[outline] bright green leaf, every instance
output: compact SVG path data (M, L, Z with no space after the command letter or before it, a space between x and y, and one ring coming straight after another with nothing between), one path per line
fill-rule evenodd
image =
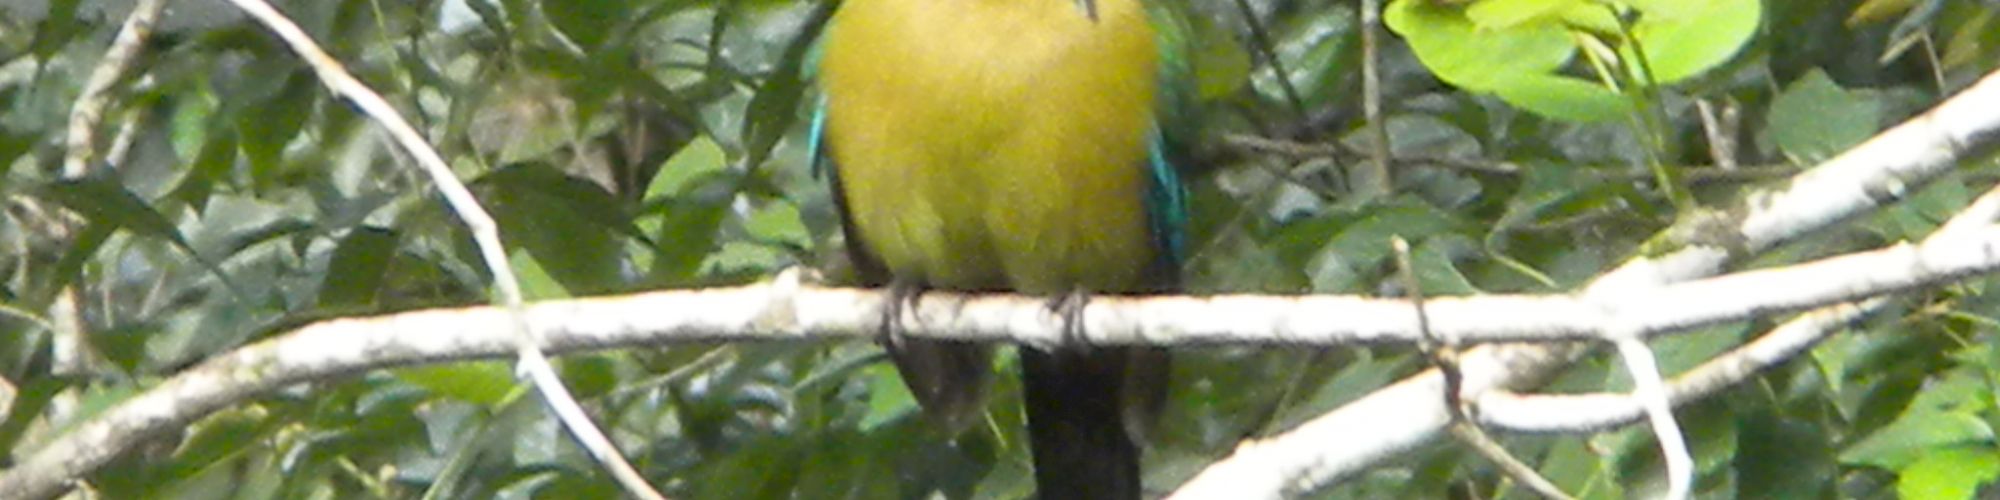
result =
M1465 15L1477 28L1490 30L1507 29L1520 24L1550 20L1568 10L1587 3L1585 0L1481 0L1473 3L1465 9Z
M868 410L859 423L860 429L867 431L916 411L916 402L893 365L889 363L879 363L861 371L861 376L866 378L869 387Z
M1975 447L1955 447L1929 452L1901 471L1896 486L1898 497L1906 499L1961 499L1974 498L1981 487L2000 477L2000 452L1996 452L1990 445Z
M746 225L751 236L758 241L782 244L798 248L808 248L811 244L811 237L802 219L797 206L789 202L779 201L765 204L761 207L752 211Z
M684 195L704 177L723 171L726 166L725 154L720 145L707 136L700 136L689 142L663 165L648 186L644 199L650 203L665 197Z
M1527 75L1546 74L1559 68L1569 61L1576 47L1563 26L1555 23L1533 23L1502 30L1480 30L1460 11L1425 0L1395 0L1386 7L1384 17L1387 26L1404 37L1425 67L1447 82L1475 91L1490 91L1507 80Z
M508 402L518 387L507 363L498 361L476 361L450 364L442 364L401 369L395 371L399 378L422 387L434 393L459 400L492 407Z
M1655 83L1666 85L1697 75L1729 60L1746 45L1758 29L1762 10L1760 0L1679 0L1671 3L1676 8L1657 8L1643 11L1632 31L1644 53ZM1632 51L1627 46L1621 55L1631 61ZM1635 70L1642 68L1634 62L1626 66Z
M1521 108L1549 118L1574 122L1597 122L1617 118L1630 110L1630 106L1622 96L1596 83L1572 77L1542 74L1525 74L1517 78L1508 79L1497 84L1493 90L1505 101Z
M567 298L574 296L561 283L551 276L548 272L530 252L513 252L510 257L510 266L514 271L525 300L543 300Z
M1842 451L1839 458L1843 463L1871 465L1889 468L1898 468L1921 458L1939 448L1969 443L1993 443L1995 435L1992 428L1976 415L1958 412L1921 412L1906 415Z

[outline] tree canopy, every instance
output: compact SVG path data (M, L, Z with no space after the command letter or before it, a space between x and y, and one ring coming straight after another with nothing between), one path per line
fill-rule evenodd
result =
M0 499L78 489L110 498L607 497L625 494L511 367L515 329L547 338L561 382L645 481L671 498L1024 498L1033 492L1014 355L1003 353L985 421L955 438L926 423L869 332L874 294L840 287L851 275L825 181L806 163L816 39L837 2L662 0L281 1L275 8L331 57L322 62L244 11L259 0L26 1L0 4L0 450L0 486ZM1598 499L1660 494L1675 482L1658 418L1631 401L1661 402L1641 358L1667 375L1695 496L1965 498L2000 491L2000 310L1985 292L2000 264L1999 199L1976 201L2000 179L2000 4L1990 0L1162 0L1194 70L1188 295L1093 301L1093 341L1170 344L1178 353L1166 410L1145 452L1148 492L1240 484L1243 496L1523 498L1537 493L1471 444L1482 434L1564 494ZM1044 343L1034 299L942 294L913 316L934 335ZM491 219L502 246L488 250L408 139L427 144ZM1334 429L1358 441L1297 443L1340 421L1399 426ZM506 308L511 291L494 269L511 271L528 306ZM317 62L337 63L359 85L341 88ZM396 137L383 115L399 115L416 135Z

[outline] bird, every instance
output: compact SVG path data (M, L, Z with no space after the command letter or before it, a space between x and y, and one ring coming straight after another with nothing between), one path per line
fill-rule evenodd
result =
M1179 169L1189 71L1182 27L1169 11L1134 0L844 0L825 29L815 70L820 93L809 127L810 163L828 178L850 259L864 285L889 287L892 297L884 319L887 350L924 413L948 428L961 429L981 410L992 368L992 346L902 336L894 333L903 301L924 289L1044 295L1074 330L1089 294L1163 294L1179 290L1188 209ZM1018 348L1031 454L1039 498L1123 499L1140 497L1139 441L1164 402L1169 356L1158 347L1092 346L1066 340L1061 346Z

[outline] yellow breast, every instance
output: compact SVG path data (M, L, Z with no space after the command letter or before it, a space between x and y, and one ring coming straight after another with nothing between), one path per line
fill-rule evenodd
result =
M1100 0L1098 21L1092 22L1069 0L847 0L829 27L820 68L828 116L826 139L846 192L847 208L861 242L897 276L938 287L973 289L1010 288L1032 293L1056 293L1079 287L1105 292L1133 289L1153 255L1144 199L1149 181L1143 168L1153 117L1158 51L1147 15L1137 0Z

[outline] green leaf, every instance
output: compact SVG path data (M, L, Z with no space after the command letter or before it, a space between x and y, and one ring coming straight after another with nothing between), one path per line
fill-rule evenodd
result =
M93 221L106 223L118 228L129 230L143 237L166 240L193 255L194 250L177 227L162 214L155 210L144 200L127 190L115 179L96 177L47 184L42 191L45 196Z
M238 145L234 133L224 133L202 144L187 173L169 196L190 206L199 207L207 204L216 184L225 182L238 157Z
M1481 29L1506 29L1520 24L1558 18L1562 13L1579 5L1588 5L1582 0L1482 0L1471 3L1465 10L1466 17Z
M1612 458L1605 455L1600 446L1592 443L1589 437L1561 437L1541 461L1537 468L1552 482L1561 487L1562 491L1571 492L1581 498L1622 498L1626 496L1623 486L1618 483L1614 474L1610 471Z
M373 305L376 294L395 255L398 238L394 231L370 226L358 226L341 239L330 258L315 301L319 307L333 309L362 309Z
M1427 0L1394 0L1385 9L1384 20L1388 27L1404 37L1425 67L1446 82L1475 91L1490 91L1507 80L1527 75L1547 74L1568 63L1575 50L1574 44L1562 24L1550 22L1520 24L1507 29L1485 30L1478 28L1461 11Z
M702 263L699 273L709 276L727 277L742 274L760 274L773 272L792 263L790 255L770 246L732 241L723 243L717 251L709 255Z
M1897 496L1907 499L1957 499L1974 498L1982 486L2000 477L2000 452L1996 452L1990 445L1973 447L1955 447L1929 452L1901 471L1896 486Z
M1671 2L1650 2L1644 8L1632 31L1644 53L1655 83L1665 85L1697 75L1726 62L1747 45L1759 26L1762 8L1760 0L1676 0ZM1633 53L1629 45L1623 48L1621 56L1631 62ZM1643 68L1637 63L1626 65L1636 72Z
M48 61L60 50L67 46L73 37L86 33L87 26L78 20L77 12L82 0L55 0L46 5L45 18L41 20L41 24L32 30L33 36L28 46L37 60Z
M808 88L806 75L812 62L808 60L820 30L833 11L833 3L817 3L812 8L811 17L786 46L772 73L767 77L747 105L746 116L740 134L744 141L745 164L753 168L762 164L776 144L793 126L798 116L799 103Z
M869 393L867 411L858 424L860 429L866 431L897 419L903 418L915 412L917 408L913 395L908 389L892 363L883 362L871 366L860 373L868 381Z
M170 142L178 156L182 158L196 158L206 153L206 149L213 146L214 142L210 141L209 122L219 106L209 94L197 94L176 101L169 123ZM235 153L232 142L231 154Z
M1733 458L1740 498L1820 498L1829 492L1839 470L1835 462L1828 432L1806 421L1786 418L1769 411L1761 411L1737 418L1739 451Z
M516 383L508 364L500 361L475 361L408 368L395 371L398 378L424 388L435 394L490 407L497 407L510 401L516 391L522 389Z
M720 202L692 201L660 203L653 211L657 216L649 213L646 221L658 226L655 250L648 272L648 283L656 285L687 284L699 273L705 259L717 248L718 229L730 213L726 204Z
M1313 261L1307 264L1307 269L1314 270L1314 288L1318 291L1351 291L1356 284L1337 280L1329 281L1326 277L1343 276L1357 280L1361 274L1337 274L1322 276L1319 271L1345 270L1353 273L1372 272L1391 256L1390 237L1400 236L1414 244L1422 244L1425 238L1453 230L1458 223L1452 216L1406 196L1391 204L1372 209L1366 214L1345 227L1322 247Z
M594 353L590 354L564 357L558 367L561 378L571 391L574 397L580 400L594 398L615 389L618 383L618 363L613 354L607 353Z
M171 462L175 469L171 474L171 479L181 479L197 473L211 464L225 460L261 443L261 438L273 428L265 410L254 407L225 410L209 416L189 426L193 434L182 442Z
M1253 67L1250 55L1236 36L1234 31L1220 27L1211 19L1205 16L1197 16L1189 19L1192 66L1199 69L1195 71L1197 100L1215 99L1235 92L1250 78Z
M235 110L235 133L244 158L248 160L252 178L260 190L281 186L283 152L287 145L296 139L314 108L312 96L319 86L318 80L310 73L302 70L289 71L280 92L259 104Z
M1878 102L1841 88L1821 70L1814 69L1789 85L1772 103L1766 131L1774 144L1796 163L1811 164L1820 162L1874 135L1882 119L1882 110Z
M1415 275L1426 297L1476 295L1480 290L1462 273L1454 259L1472 252L1474 245L1465 238L1454 235L1429 238L1413 250L1411 257Z
M1308 108L1347 102L1353 89L1351 76L1356 70L1355 47L1359 42L1354 11L1345 7L1328 9L1319 15L1295 18L1277 27L1274 51L1277 58L1287 64L1284 75L1268 71L1253 71L1250 75L1257 91L1273 101L1288 99L1278 78L1288 79ZM1182 112L1176 117L1186 120L1199 114ZM1204 66L1193 69L1197 74L1210 70Z
M709 136L700 136L688 142L683 148L668 159L648 185L643 200L653 202L664 198L685 195L704 178L723 172L726 166L725 151Z
M1926 411L1906 415L1842 451L1839 459L1844 463L1871 465L1894 469L1911 463L1940 448L1969 443L1993 443L1995 435L1991 426L1977 415L1960 412L1930 412Z
M102 356L127 374L139 373L149 363L147 342L161 332L158 324L132 323L94 331L83 337L95 353Z
M1587 123L1610 120L1624 115L1631 108L1623 96L1597 83L1572 77L1543 74L1523 74L1516 78L1507 79L1494 84L1493 91L1508 103L1542 116L1564 121Z
M620 23L629 19L627 2L620 0L563 0L551 2L543 2L539 4L551 23L565 35L586 49L597 48Z
M574 297L572 293L550 274L530 252L515 252L510 255L510 266L515 272L524 299L529 301L560 299Z
M103 230L124 229L143 237L166 240L211 273L229 289L241 296L240 290L221 268L201 255L172 222L142 199L129 191L115 179L91 177L53 183L43 186L40 192L43 196L79 213ZM95 243L88 248L94 253ZM79 238L79 244L89 238Z
M774 243L802 249L811 247L811 237L797 206L788 201L776 200L752 211L745 227L755 241Z
M544 269L571 293L590 294L618 288L624 284L620 262L624 243L615 236L619 234L642 241L647 239L610 194L591 182L565 175L545 166L529 164L502 169L481 179L480 185L487 188L492 209L501 226L503 239L511 245L526 249Z

